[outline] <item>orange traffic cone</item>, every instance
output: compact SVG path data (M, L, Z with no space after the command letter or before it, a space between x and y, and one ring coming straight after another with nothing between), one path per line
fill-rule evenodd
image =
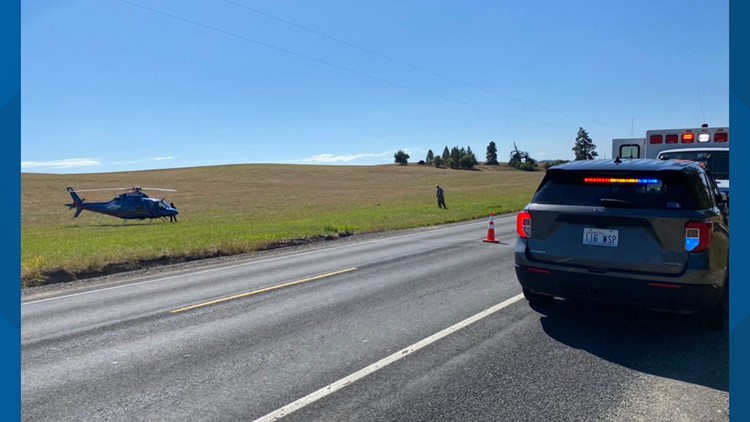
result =
M499 240L495 240L494 223L494 213L490 213L489 225L488 229L487 238L483 240L483 242L494 243L500 243Z

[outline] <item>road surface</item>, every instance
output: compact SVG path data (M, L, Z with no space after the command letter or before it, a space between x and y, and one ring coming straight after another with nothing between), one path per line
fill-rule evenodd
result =
M533 309L523 298L513 270L512 248L515 241L515 216L495 217L496 244L484 242L489 224L484 220L271 253L246 259L151 274L26 297L22 305L22 419L26 421L479 421L728 421L728 334L698 328L686 317L623 308L590 306L559 301L552 306Z

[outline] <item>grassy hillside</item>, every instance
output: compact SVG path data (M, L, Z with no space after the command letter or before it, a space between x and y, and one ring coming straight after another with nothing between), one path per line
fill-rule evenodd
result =
M288 165L235 165L196 168L98 174L72 175L22 174L21 204L22 208L22 287L100 272L114 266L137 267L141 262L179 260L250 252L297 240L425 226L471 219L518 210L526 204L543 176L542 172L521 172L502 166L469 171L440 169L424 166L310 166ZM165 200L174 202L180 213L177 224L160 221L129 221L85 211L75 220L73 212L62 205L72 202L66 190L67 186L82 189L140 186L177 189L175 193L168 192ZM105 201L122 192L86 192L86 201ZM435 199L435 184L443 185L448 210L438 209ZM146 192L156 198L164 192Z

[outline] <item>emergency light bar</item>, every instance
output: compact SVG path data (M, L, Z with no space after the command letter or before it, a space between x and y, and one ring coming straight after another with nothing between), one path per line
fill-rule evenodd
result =
M695 139L695 135L691 132L686 132L681 135L681 142L684 143L693 143Z
M594 178L588 177L584 179L584 183L591 184L653 184L657 184L661 182L659 179L647 178Z

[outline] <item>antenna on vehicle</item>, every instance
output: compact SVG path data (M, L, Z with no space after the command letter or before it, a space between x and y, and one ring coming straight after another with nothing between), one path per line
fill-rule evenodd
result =
M698 87L697 89L697 93L702 115L702 119L705 123L706 120L703 106L700 94L700 91ZM704 126L707 127L707 126L708 125Z

